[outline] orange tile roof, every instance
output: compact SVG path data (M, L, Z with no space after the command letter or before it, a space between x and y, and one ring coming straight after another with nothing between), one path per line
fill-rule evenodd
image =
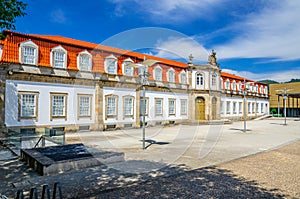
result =
M254 82L255 81L239 76L237 76L237 75L225 72L222 71L221 73L221 77L223 77L236 80L244 81L244 79L249 82L250 80L250 82Z
M96 44L89 42L64 37L60 36L43 35L33 34L29 34L29 36L40 38L56 42L61 43L72 45L93 49L105 51L122 55L125 55L135 57L141 60L143 60L145 56L147 60L148 59L154 59L161 62L161 63L165 64L182 68L186 68L187 64L185 63L172 60L170 60L154 56L144 54L130 51L112 47L106 46L100 44Z

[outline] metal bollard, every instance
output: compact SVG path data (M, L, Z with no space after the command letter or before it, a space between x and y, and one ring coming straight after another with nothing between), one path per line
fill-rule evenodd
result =
M38 199L38 195L37 190L36 188L31 188L30 193L30 199Z
M53 195L53 199L56 199L56 193L58 190L59 198L60 199L62 199L62 195L61 186L59 182L56 182L54 185Z
M48 185L46 184L47 185L43 185L42 194L42 195L41 199L50 199L50 190ZM46 197L45 195L46 193Z
M24 199L24 197L23 190L18 190L17 193L16 199Z

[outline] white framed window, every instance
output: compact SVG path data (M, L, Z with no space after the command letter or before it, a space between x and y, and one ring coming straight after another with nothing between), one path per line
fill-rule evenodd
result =
M78 115L79 119L81 117L90 117L91 119L92 105L91 107L92 102L91 104L92 99L92 95L78 94Z
M251 113L251 104L252 103L248 102L248 113Z
M225 89L230 90L230 80L228 78L225 83Z
M243 109L242 102L239 102L239 113L242 113Z
M38 99L39 93L37 92L18 91L19 101L19 105L18 118L19 122L21 119L37 119L38 115Z
M53 68L57 68L66 69L67 67L67 51L61 46L57 46L51 50L50 58L51 66L55 67Z
M233 102L233 113L235 114L237 111L237 103L235 102Z
M180 110L181 115L187 115L187 100L185 99L181 99L180 102L181 103L180 106L181 109Z
M227 114L230 114L231 108L231 102L229 101L227 101L226 106L226 110Z
M238 84L238 91L242 91L242 83L241 80Z
M224 102L222 101L220 101L220 114L223 114L224 110Z
M38 65L38 47L35 43L30 40L23 42L20 44L19 51L19 58L21 63L23 64Z
M52 93L51 91L50 96L51 105L50 110L50 120L52 121L53 118L64 118L66 121L67 117L67 94L65 93Z
M162 68L158 65L154 70L154 77L156 81L162 81Z
M128 58L124 60L122 64L123 74L126 76L133 76L134 74L134 67L129 65L133 63L134 63L132 59Z
M201 73L196 73L196 89L204 89L204 75Z
M236 91L236 82L234 80L232 83L232 90L235 91Z
M134 113L134 97L132 96L124 96L123 99L123 108L124 106L123 112L124 110L123 115L125 117L133 117Z
M155 114L156 116L161 115L163 115L163 99L161 98L155 98Z
M105 70L108 74L117 74L117 65L118 59L113 55L109 55L111 56L106 57L104 62Z
M145 97L147 98L141 98L140 101L140 115L144 115L147 116L149 111L149 98Z
M217 81L217 74L213 73L215 74L212 74L211 79L211 86L214 88L212 89L216 89Z
M260 111L259 107L259 103L256 103L256 113L259 113L259 109Z
M84 71L91 71L92 69L92 55L86 50L78 54L77 59L77 64L79 68L79 70Z
M175 83L175 72L173 68L170 68L168 71L168 81L172 83Z
M180 83L183 84L187 84L187 79L185 71L184 70L182 71L181 72L179 76L180 78Z
M220 89L224 89L223 82L224 84L223 79L223 78L220 78Z
M253 101L252 106L252 113L255 113L255 103Z
M175 109L176 105L176 99L169 99L168 102L168 106L169 104L168 108L169 112L168 110L169 114L170 115L175 115L176 111Z
M106 98L106 118L118 117L117 116L117 112L118 96L114 95L108 95L104 98Z

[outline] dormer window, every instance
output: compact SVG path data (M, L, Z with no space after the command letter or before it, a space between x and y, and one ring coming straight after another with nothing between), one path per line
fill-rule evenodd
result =
M232 83L232 90L235 91L236 91L236 82L234 80Z
M134 63L132 59L128 58L124 60L122 64L123 74L126 76L133 76L134 74L134 70L133 66L130 66L130 64Z
M227 79L225 85L225 89L229 90L230 88L230 83L229 79Z
M67 68L67 52L62 46L58 46L52 49L50 59L51 57L51 64L54 68L58 68L65 69Z
M77 58L79 70L84 71L91 71L92 69L92 55L86 50L84 51L80 53L79 53Z
M187 82L186 74L185 71L182 71L180 74L180 83L182 84L186 84Z
M157 66L154 71L154 76L156 81L162 81L162 68L159 66Z
M170 70L169 68L168 75L168 81L172 83L176 82L175 81L175 72L173 68L171 68Z
M19 48L20 56L20 62L23 64L37 65L38 61L38 46L30 40L25 42L24 42L20 44L20 50Z
M104 64L105 66L105 71L109 74L117 74L117 63L118 59L113 55L111 55L107 57L106 56Z

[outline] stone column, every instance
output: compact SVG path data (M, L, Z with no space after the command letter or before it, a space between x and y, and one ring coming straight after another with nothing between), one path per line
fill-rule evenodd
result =
M92 125L91 130L102 130L104 129L103 112L103 87L100 81L95 84L95 123Z

